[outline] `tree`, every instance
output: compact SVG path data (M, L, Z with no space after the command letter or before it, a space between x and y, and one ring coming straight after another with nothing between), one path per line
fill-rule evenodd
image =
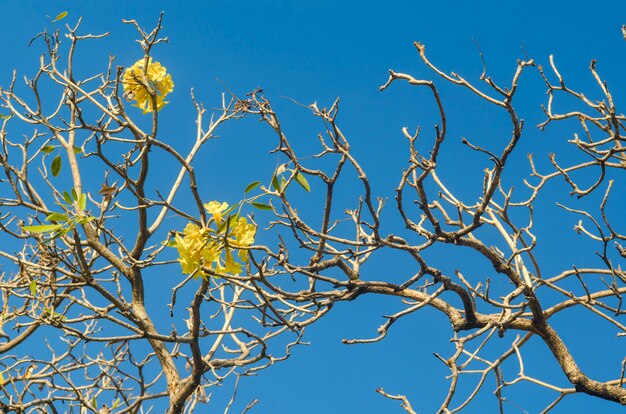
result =
M524 381L555 392L549 410L569 395L579 392L625 405L624 365L602 367L602 377L587 374L579 360L594 358L591 353L577 359L563 338L572 329L586 329L554 323L561 315L592 316L624 335L622 300L626 278L619 264L626 255L619 223L611 209L614 186L626 164L622 134L625 120L592 61L590 70L603 97L596 101L571 88L551 57L549 72L528 58L519 61L508 87L494 82L485 69L477 83L445 72L428 60L424 44L414 44L423 63L442 81L468 90L472 98L507 116L509 135L479 144L463 137L462 143L484 171L479 182L467 181L468 192L451 189L439 161L449 134L445 103L435 82L392 71L381 91L401 82L424 89L438 110L439 121L430 134L403 128L408 157L391 201L378 197L338 124L339 100L326 107L302 105L322 122L317 153L301 154L260 88L241 96L228 92L207 123L205 107L192 96L197 114L197 136L190 150L159 135L160 113L176 81L154 57L154 48L164 42L161 19L152 31L145 31L133 20L124 22L136 27L143 56L126 70L111 59L106 70L78 80L74 70L77 46L106 36L79 33L79 23L67 29L68 46L64 46L60 32L42 33L35 39L47 48L36 75L25 82L30 95L20 92L16 75L3 95L0 163L5 171L0 198L3 248L0 378L3 412L142 412L167 405L169 413L201 411L212 388L229 376L249 376L289 357L291 348L301 343L305 328L331 311L334 304L376 294L397 299L403 309L387 317L373 338L346 340L347 345L382 341L394 324L425 308L435 309L449 321L455 351L450 355L435 354L450 371L449 389L439 411L458 412L485 393L491 380L495 385L493 403L503 411L506 393ZM245 117L257 117L276 134L281 164L243 189L243 199L231 206L199 192L194 160L223 125ZM544 129L573 120L580 122L570 142L576 151L550 156L549 165L537 165L529 155L530 177L507 176L525 137L524 122L514 104L524 72L537 72L547 88ZM560 199L559 209L580 219L574 230L591 241L598 258L597 266L566 266L555 273L544 269L554 265L536 253L541 230L533 226L537 215L553 214L546 204ZM533 342L553 358L568 384L526 372L523 353ZM400 256L407 264L409 277L367 272L369 262ZM345 179L359 193L350 207L336 201ZM379 394L400 402L405 412L415 412L407 397L380 389ZM168 307L158 306L148 298L168 285ZM152 174L167 165L170 183L154 182ZM35 340L47 349L34 357L24 350ZM460 262L430 253L440 249L465 260ZM562 199L557 181L570 187L570 196ZM558 110L561 97L568 97L572 110ZM457 270L445 270L451 260Z

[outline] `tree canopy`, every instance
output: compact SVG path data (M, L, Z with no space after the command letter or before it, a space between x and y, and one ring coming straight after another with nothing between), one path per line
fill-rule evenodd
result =
M236 393L248 381L260 382L280 366L292 366L291 381L305 383L310 372L297 368L310 332L338 312L353 312L344 322L331 324L348 350L375 346L381 362L391 353L400 353L400 362L428 353L438 369L399 375L391 387L372 370L372 381L386 406L412 413L428 408L440 412L560 409L577 397L615 410L626 404L625 361L619 350L625 334L622 294L626 291L623 181L626 119L618 104L624 93L607 80L596 59L587 68L590 81L580 86L555 54L540 60L523 51L508 77L491 75L488 52L474 48L481 70L471 76L452 70L455 55L434 59L425 43L415 42L413 53L420 66L417 70L388 70L378 89L401 107L406 92L424 113L393 127L397 134L363 141L343 119L344 102L338 99L303 102L295 97L279 101L261 86L246 89L221 81L216 96L180 93L175 61L168 59L167 14L161 13L154 24L129 18L112 31L131 28L136 41L131 59L89 60L89 52L108 44L111 33L94 32L74 13L58 12L47 29L33 36L29 47L44 52L34 67L18 68L1 88L0 167L1 294L0 329L0 412L188 413L215 410L263 411L263 396L248 390L245 402ZM351 367L337 361L325 375L357 381ZM437 392L415 391L415 384L435 380Z

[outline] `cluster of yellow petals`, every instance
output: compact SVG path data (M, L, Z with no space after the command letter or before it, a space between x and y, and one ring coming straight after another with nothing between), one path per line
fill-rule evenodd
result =
M156 102L156 111L160 110L166 104L165 97L173 90L174 86L172 79L171 74L167 74L166 68L159 63L149 58L147 68L145 67L146 59L142 58L129 68L127 68L123 76L123 84L125 95L130 99L136 101L136 106L143 110L143 114L154 111L153 99L149 88L153 91Z
M239 259L243 262L247 262L247 252L246 248L253 244L256 228L243 217L237 217L232 222L232 226L222 226L223 214L228 208L228 204L213 201L203 206L212 216L213 220L208 223L213 223L217 229L210 227L201 227L193 223L188 223L182 233L176 235L176 244L183 273L204 277L208 276L202 267L211 269L220 274L240 274L242 270L242 264L233 258L233 250L237 248Z
M205 210L213 216L213 218L218 225L221 224L222 218L222 213L228 209L228 204L224 202L221 203L217 201L211 201L211 202L204 204Z
M200 267L206 263L210 264L219 258L219 252L216 244L210 240L208 229L200 227L193 223L188 223L183 232L183 236L176 234L176 244L179 254L179 261L182 267L183 274L190 274L197 271L201 272Z

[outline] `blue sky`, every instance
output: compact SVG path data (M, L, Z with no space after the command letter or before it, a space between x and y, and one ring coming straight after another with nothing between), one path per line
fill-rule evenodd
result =
M111 32L110 38L78 52L79 69L87 73L103 69L109 54L116 54L119 64L129 66L142 55L138 46L133 43L134 30L120 21L134 18L145 28L153 26L160 11L165 11L164 25L169 44L160 46L153 55L171 71L176 85L161 131L182 142L193 137L195 115L188 95L191 87L208 108L219 103L219 96L225 86L240 94L262 86L295 141L313 138L318 125L307 112L283 97L290 97L305 104L329 105L337 97L341 98L340 124L351 141L354 151L370 174L376 193L390 198L407 155L399 129L420 125L429 132L436 119L433 103L425 92L400 84L381 94L378 89L387 79L389 68L427 79L435 78L420 62L412 41L424 42L430 59L447 72L456 71L475 81L483 69L474 40L479 44L487 63L488 74L497 82L508 83L518 60L526 54L546 66L551 53L564 74L593 97L596 92L587 69L592 58L597 59L599 72L610 84L616 101L625 102L624 71L626 64L626 43L621 36L621 25L626 23L626 2L606 1L596 7L581 1L478 2L370 1L316 2L296 1L116 1L3 1L3 62L0 66L0 85L7 85L14 67L20 73L33 74L42 45L27 46L29 40L44 27L52 28L49 17L68 9L67 23L83 16L83 32ZM400 412L398 404L378 396L373 390L381 386L391 393L406 393L419 413L433 412L443 398L446 370L431 352L451 353L449 325L441 316L427 310L397 324L382 344L350 346L340 344L342 338L373 336L384 315L399 305L383 298L364 298L355 303L339 304L328 317L309 329L306 338L312 345L295 349L292 358L240 383L238 398L232 412L240 412L253 397L262 401L253 413L363 413ZM253 120L224 129L203 164L202 190L213 198L236 200L247 182L270 175L277 160L266 154L274 142L268 130ZM505 118L465 93L438 81L449 113L451 140L442 162L447 163L448 178L462 195L475 196L477 188L467 188L463 179L479 176L485 167L457 143L462 135L486 141L506 129ZM535 152L540 165L546 165L546 153L561 148L569 133L555 128L542 134L532 127L543 119L539 106L546 98L537 73L523 75L519 104L527 121L527 135L513 164L520 175L528 172L525 152ZM558 234L546 234L542 247L545 268L555 272L582 258L579 251L557 246ZM582 396L570 397L556 412L617 412L620 407ZM532 413L549 402L544 395L530 398L536 388L524 387L509 396L511 413L518 406ZM531 366L539 377L544 366L555 368L545 349L537 346L537 356L529 356ZM384 278L395 272L402 274L408 270L382 262L370 270L375 277ZM564 233L575 224L573 217L537 216L538 223L561 223ZM212 409L219 413L230 397L228 388L215 389ZM580 352L602 345L574 333L570 338ZM614 192L614 214L623 213L624 192ZM489 405L474 405L470 412L496 409L492 399ZM612 343L600 353L616 353L623 344Z

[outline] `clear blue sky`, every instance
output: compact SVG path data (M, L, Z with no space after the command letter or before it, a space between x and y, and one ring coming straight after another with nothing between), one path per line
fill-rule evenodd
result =
M522 3L499 1L353 1L321 2L293 1L35 1L2 1L3 23L0 28L4 58L0 66L0 84L7 86L12 69L31 75L42 51L40 43L27 48L28 41L44 27L52 28L49 17L68 9L66 22L73 23L83 15L83 30L95 33L110 31L112 36L90 49L79 50L79 70L103 69L109 54L115 54L120 65L130 65L141 56L139 47L133 43L134 29L122 24L121 19L137 19L144 28L152 27L160 11L165 11L165 31L170 43L159 47L153 55L171 71L176 85L162 132L180 140L192 139L194 113L188 96L191 86L207 107L218 105L223 85L242 95L260 85L282 115L293 140L312 139L318 125L305 111L280 97L287 96L306 104L316 101L327 106L339 95L342 103L340 122L372 178L376 193L390 198L407 155L400 132L402 126L431 128L435 121L434 107L425 92L397 85L382 94L377 88L386 81L389 68L425 78L435 78L420 62L412 41L424 42L431 60L448 72L456 71L475 81L483 69L473 39L481 45L491 77L507 84L515 69L516 60L527 55L546 65L552 53L564 74L594 95L588 68L591 58L597 59L600 73L608 80L617 101L626 102L626 44L619 29L626 21L626 1L529 1ZM252 412L282 414L401 412L399 405L374 393L375 388L408 395L418 413L433 413L444 395L446 370L431 352L451 353L449 324L440 316L426 310L397 324L382 344L350 346L340 344L342 338L374 336L384 314L389 314L399 305L380 298L365 298L335 307L329 316L308 330L306 338L312 345L295 349L292 358L261 373L257 378L243 378L233 412L240 412L253 397L262 401ZM222 138L211 147L215 153L207 154L203 191L214 195L209 198L236 200L245 183L270 174L276 159L266 155L274 142L266 128L251 120L222 132ZM442 85L443 96L449 110L451 140L480 135L486 140L505 126L501 115L486 110L467 94ZM518 104L524 108L528 134L519 154L519 172L527 173L525 151L545 155L569 138L568 134L541 134L532 127L542 120L539 105L545 101L539 77L530 73L522 79L522 88L527 87ZM546 268L555 271L568 266L580 255L576 250L550 251L558 235L546 234L542 246ZM551 399L543 395L534 398L535 388L529 386L509 395L511 412L535 412ZM620 407L582 396L570 397L556 412L618 412ZM468 161L468 154L457 144L449 146L444 158L457 191L471 195L455 166ZM538 347L536 355L526 355L539 378L545 366L555 368L544 348ZM230 395L229 387L215 389L211 412L221 412ZM381 266L370 269L372 279L391 277L387 273L407 270ZM574 333L571 338L581 352L599 345ZM623 343L596 351L623 358ZM495 412L494 398L488 406L475 405L467 412ZM575 222L567 216L561 219L563 232L569 231ZM240 162L233 169L232 154L236 154ZM549 258L557 256L565 262L553 263ZM614 195L626 202L623 191ZM487 165L477 165L476 175Z

